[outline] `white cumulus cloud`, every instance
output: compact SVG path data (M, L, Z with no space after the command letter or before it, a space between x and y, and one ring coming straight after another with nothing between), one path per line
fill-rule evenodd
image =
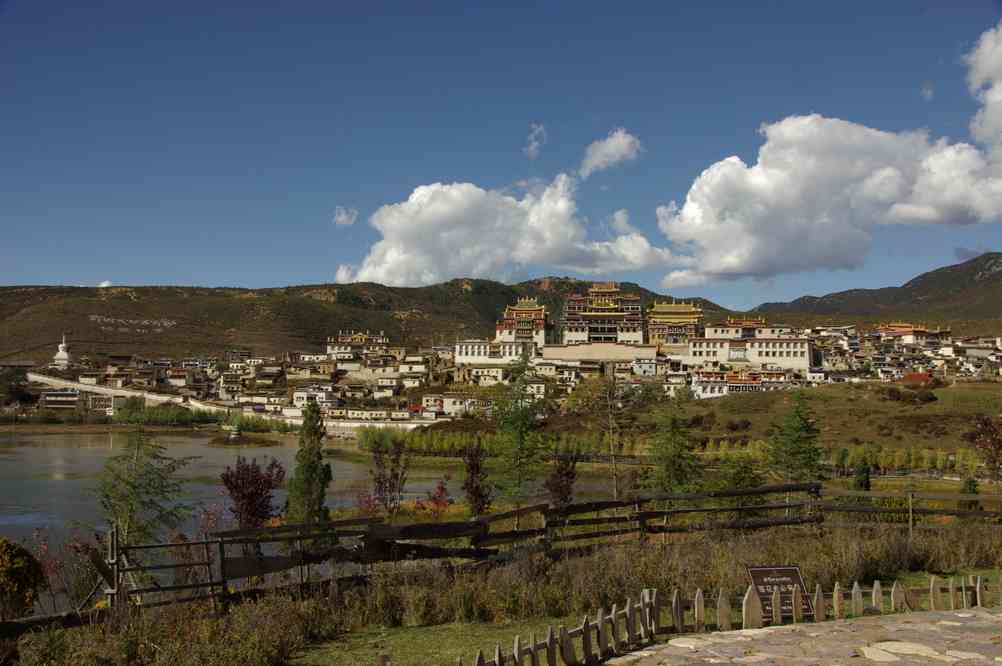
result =
M461 276L507 279L538 266L595 274L645 269L664 270L664 287L692 286L719 279L758 278L823 269L850 269L864 263L876 225L962 225L1002 221L1002 24L984 33L966 58L968 88L980 106L969 127L973 142L951 142L922 130L890 132L819 114L790 116L760 127L764 141L753 164L732 156L710 165L695 179L682 203L672 201L655 209L658 225L667 240L664 247L654 244L635 228L626 209L616 211L608 221L613 237L602 242L589 237L587 220L579 216L575 197L578 179L562 173L552 180L522 184L522 192L486 189L472 183L435 183L415 188L406 200L382 206L369 220L381 236L358 265L343 265L337 269L338 282L373 281L394 285L427 284ZM640 141L621 127L588 146L578 172L581 181L596 172L637 157L642 150Z
M612 229L619 234L624 234L639 233L631 224L629 220L629 212L625 209L621 209L614 212L609 221Z
M530 130L525 147L523 148L523 152L529 160L534 160L538 158L541 152L542 147L547 141L547 134L544 124L530 123Z
M348 226L352 225L356 222L359 213L356 209L339 206L336 206L333 221L335 225L342 226Z
M105 288L113 286L113 282L109 280L105 280L100 282L97 286L100 288Z
M690 266L674 267L664 279L665 287L699 284L710 279L769 276L820 269L852 268L861 265L870 247L873 227L882 224L933 224L956 225L1002 221L1002 44L1002 26L986 32L967 59L969 88L983 105L971 125L972 135L982 146L931 138L925 131L888 132L817 114L789 117L761 128L765 140L752 166L733 156L711 165L694 181L681 207L674 201L656 210L659 226L675 250L690 258Z
M932 83L927 81L923 83L920 89L920 93L922 97L925 101L932 101L935 96L935 89Z
M579 169L580 178L587 178L593 173L610 168L623 162L632 160L637 158L642 150L642 146L639 139L622 128L618 128L611 131L606 138L594 141L586 149L585 154Z
M674 258L668 250L655 247L643 236L631 228L608 241L589 240L583 221L576 216L575 179L561 173L544 188L527 190L520 198L503 192L484 189L472 183L432 184L416 188L406 201L383 206L372 215L370 223L383 237L373 245L360 267L341 266L338 270L338 281L371 281L394 285L417 285L434 283L458 276L508 278L528 265L548 265L586 273L629 270L664 264Z

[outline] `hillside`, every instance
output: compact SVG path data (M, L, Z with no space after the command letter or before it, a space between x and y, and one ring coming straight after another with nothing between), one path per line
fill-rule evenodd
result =
M90 288L32 286L0 287L0 357L42 360L50 357L63 330L68 334L75 355L119 350L144 354L182 355L214 352L233 347L247 347L258 353L320 349L326 337L340 329L385 330L393 340L402 340L411 345L450 342L457 338L492 336L495 322L505 306L524 296L534 296L551 308L554 318L559 317L566 295L585 292L591 283L567 278L548 277L512 285L486 280L457 279L442 284L417 288L397 288L368 283L345 285L313 285L263 289L184 287L124 287ZM631 283L622 283L622 290L639 294L645 303L664 297ZM723 310L711 302L699 301L710 312Z
M564 277L546 277L511 285L488 280L460 279L426 287L402 288L369 283L342 285L325 284L262 289L187 287L119 287L97 288L34 286L0 287L0 358L43 360L50 357L62 332L68 333L75 354L90 354L117 350L152 355L184 355L214 352L233 347L247 347L259 354L320 349L326 337L340 329L384 330L394 340L412 345L453 342L456 338L493 336L494 324L506 305L526 296L538 297L558 320L567 295L586 292L591 282ZM922 274L899 287L849 290L820 297L806 296L787 303L765 303L752 311L774 320L796 325L826 322L869 324L896 317L950 325L960 334L994 333L1002 330L1002 253L994 253ZM622 290L639 294L645 304L664 296L632 283L621 283ZM712 321L729 312L705 299L696 299Z
M848 290L819 297L805 296L786 303L764 303L753 311L769 316L781 315L785 319L806 320L819 320L834 316L863 323L894 318L916 319L933 323L953 323L957 329L972 333L988 332L1002 327L1002 253L987 253L968 261L921 274L899 287Z

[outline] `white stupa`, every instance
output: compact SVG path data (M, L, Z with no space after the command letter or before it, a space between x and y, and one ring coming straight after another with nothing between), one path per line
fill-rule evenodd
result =
M63 370L68 369L71 363L71 357L68 351L68 347L64 333L62 338L62 342L58 345L58 351L54 356L51 366Z

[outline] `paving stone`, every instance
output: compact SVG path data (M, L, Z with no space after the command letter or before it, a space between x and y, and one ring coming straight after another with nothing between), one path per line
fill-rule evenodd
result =
M875 616L813 624L803 624L676 637L664 644L647 647L641 652L623 656L610 662L618 666L674 666L705 664L754 664L782 666L864 666L869 663L896 663L906 666L935 663L975 664L991 661L1002 663L1002 610L968 609L962 612L942 611Z
M873 646L864 646L860 648L861 656L869 660L877 662L897 662L901 660L900 657Z

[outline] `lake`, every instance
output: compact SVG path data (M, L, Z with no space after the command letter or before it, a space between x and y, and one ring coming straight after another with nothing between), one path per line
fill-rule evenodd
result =
M125 433L86 433L38 434L6 431L0 433L0 537L24 540L39 528L48 531L54 540L60 541L76 531L87 535L92 528L101 528L103 523L95 490L98 476L107 458L120 451L128 439ZM219 475L241 455L265 463L273 457L283 464L289 477L298 447L295 441L277 443L273 446L210 445L211 434L186 433L154 433L154 437L165 446L169 455L177 457L197 456L180 474L185 480L185 502L224 509L228 506ZM335 456L330 458L335 478L328 492L328 506L332 508L354 506L359 493L370 490L369 465L356 460ZM405 493L408 498L424 497L446 473L441 465L427 466L416 462L410 469ZM607 477L581 473L577 489L578 498L609 497ZM451 462L447 486L452 497L462 497L462 464L459 460ZM275 505L285 504L285 490L280 488L275 494ZM184 529L189 532L195 532L196 523L193 519Z
M99 433L35 434L0 431L0 536L20 540L30 536L35 529L46 529L58 540L83 526L100 526L102 522L98 500L94 493L98 476L106 460L122 450L127 438L126 433ZM185 481L185 502L218 507L228 506L219 477L226 467L234 464L238 455L266 462L274 457L286 467L287 479L293 468L297 444L293 442L266 446L210 445L210 434L187 434L157 433L153 436L167 448L167 454L176 457L197 456L181 473ZM328 507L354 506L358 494L370 487L369 466L341 458L331 458L335 478L328 493ZM408 497L422 496L434 488L443 471L415 466L410 471L407 492ZM276 504L280 506L285 502L285 490L276 490ZM449 483L450 493L459 492L461 483L454 478Z

